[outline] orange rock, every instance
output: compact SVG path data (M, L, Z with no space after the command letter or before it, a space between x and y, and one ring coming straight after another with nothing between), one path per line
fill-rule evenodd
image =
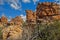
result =
M10 24L13 25L22 25L23 23L23 19L19 16L16 17L12 19L11 18Z
M9 25L14 25L14 18L12 18L9 23Z
M36 11L37 19L45 19L43 18L47 19L47 16L49 20L50 19L60 20L60 5L59 5L55 3L45 2L43 3L38 3L37 10ZM58 15L59 15L59 16L58 17Z
M3 40L7 40L5 39L10 40L16 40L17 38L17 40L22 38L22 31L23 33L22 27L15 25L14 26L10 26L5 28L2 30L3 34Z
M22 25L23 21L23 19L19 16L15 17L15 18L14 22L15 20L15 24L20 25Z
M2 16L1 19L1 23L6 24L8 23L8 19L4 16Z
M36 23L36 12L34 12L30 10L26 10L26 15L27 21L29 24L32 23Z

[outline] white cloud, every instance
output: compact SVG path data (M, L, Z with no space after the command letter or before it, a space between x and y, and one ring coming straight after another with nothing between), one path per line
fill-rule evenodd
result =
M36 2L40 1L38 0L33 0L34 4L36 4Z
M21 4L20 0L8 0L8 2L12 8L17 9L17 10L21 8Z
M55 3L60 4L60 0L55 0Z
M22 2L26 3L30 3L30 0L22 0Z
M18 4L13 5L15 4L10 4L11 7L15 9L20 9L22 7L17 5Z
M26 20L26 15L21 14L20 16L22 17L25 22Z
M13 8L17 10L19 10L21 7L21 2L20 1L22 0L0 0L0 5L1 5L6 2Z

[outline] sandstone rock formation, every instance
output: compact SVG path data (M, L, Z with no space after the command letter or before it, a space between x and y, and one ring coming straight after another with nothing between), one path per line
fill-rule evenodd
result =
M27 21L28 25L24 26L22 30L23 19L19 16L15 16L17 17L11 19L9 23L7 19L5 16L3 16L1 17L0 22L0 26L3 26L3 24L7 24L7 27L4 27L2 31L3 33L3 40L21 40L22 37L22 33L23 35L23 39L22 40L30 40L33 36L34 35L38 33L37 30L38 32L38 27L35 25L37 20L37 22L45 21L46 24L46 20L60 20L60 13L59 15L60 11L59 6L60 6L60 5L59 5L55 3L43 2L45 3L39 3L37 7L36 12L34 12L31 10L26 10L26 20L27 18L26 23ZM30 25L29 26L29 24L30 24ZM32 25L31 26L31 24L32 24ZM35 29L36 29L36 30L35 31Z
M20 16L16 16L18 17L15 17L14 22L15 20L15 24L20 25L22 25L23 21L23 20Z
M59 5L55 3L46 2L42 3L38 3L37 10L36 9L37 20L42 19L46 20L45 19L47 20L50 19L50 20L55 19L56 20L60 20L60 5Z
M23 23L23 19L19 16L16 17L11 19L10 23L9 21L10 25L22 25Z
M3 40L21 40L22 36L22 31L23 33L22 27L16 25L14 26L10 26L6 28L5 28L2 30L3 34Z
M36 12L34 12L30 10L26 10L26 18L28 23L31 24L35 24L36 22Z
M8 23L8 19L4 16L2 16L0 20L2 20L0 22L4 24L7 24Z
M27 27L27 29L25 28L23 29L25 34L28 36L24 36L28 38L25 40L32 40L30 39L34 36L35 32L34 34L36 26L36 12L34 12L31 10L26 10L26 22L29 24L25 27Z

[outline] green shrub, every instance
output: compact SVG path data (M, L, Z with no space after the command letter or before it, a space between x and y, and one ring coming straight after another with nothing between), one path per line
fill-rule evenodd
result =
M0 26L0 39L2 39L2 28Z
M39 36L39 40L60 40L60 21L54 21L53 24L46 25L45 23L45 25L41 24L39 26L39 31L40 29Z

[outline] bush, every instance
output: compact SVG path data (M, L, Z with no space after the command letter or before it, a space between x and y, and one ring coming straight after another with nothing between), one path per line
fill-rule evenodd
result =
M0 39L2 39L2 28L0 26Z
M54 21L53 24L46 25L45 23L45 25L41 24L39 26L39 31L40 29L39 34L39 38L38 36L39 39L37 40L60 40L60 21Z

